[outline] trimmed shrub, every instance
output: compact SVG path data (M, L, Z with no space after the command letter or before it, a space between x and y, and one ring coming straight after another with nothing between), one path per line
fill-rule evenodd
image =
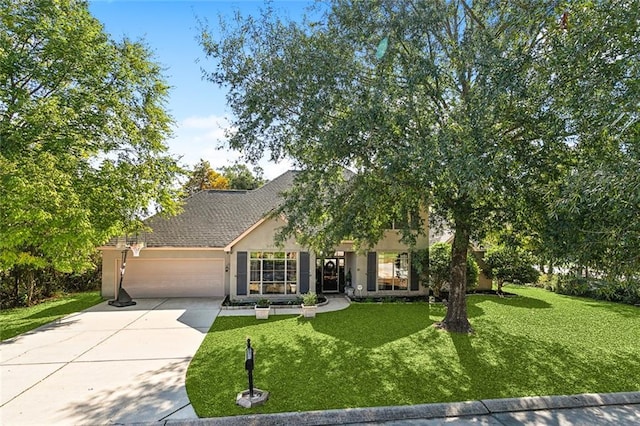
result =
M573 275L562 275L558 277L558 282L556 290L557 293L562 294L576 296L589 296L591 293L591 288L589 284L589 280L586 278Z
M621 280L617 281L611 281L603 282L603 284L597 286L593 292L594 297L597 299L630 304L640 304L640 282L633 280Z

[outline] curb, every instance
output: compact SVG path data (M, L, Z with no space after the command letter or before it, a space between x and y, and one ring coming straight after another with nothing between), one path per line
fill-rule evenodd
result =
M480 400L486 406L490 413L495 413L559 409L580 408L615 405L640 404L640 392L622 392L618 393L599 394L595 393L572 395L549 396L514 398L486 400Z
M467 402L426 404L410 406L398 406L363 408L341 409L318 411L244 415L227 417L187 420L168 420L164 425L189 426L206 426L210 425L233 426L255 425L264 426L282 426L287 425L316 426L339 425L372 422L386 422L400 419L404 420L431 419L449 417L483 415L490 414L480 401L470 401Z
M375 422L386 422L400 420L429 420L453 417L488 416L501 413L532 412L539 410L570 409L591 407L640 404L640 392L622 392L601 394L593 393L585 394L496 399L460 402L423 404L419 405L340 409L322 411L294 412L267 414L255 414L225 417L181 420L167 420L164 424L168 426L207 426L212 425L231 426L252 425L259 426L302 425L306 426L317 425L336 425Z

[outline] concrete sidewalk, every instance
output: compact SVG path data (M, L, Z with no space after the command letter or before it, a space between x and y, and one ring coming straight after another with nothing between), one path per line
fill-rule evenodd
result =
M490 426L535 425L567 426L572 425L595 425L628 426L640 424L640 392L622 393L516 398L447 403L427 404L411 406L398 406L319 411L252 415L192 420L168 420L162 425L171 426L238 426L251 425L258 426L303 425L382 425L393 426L480 425Z

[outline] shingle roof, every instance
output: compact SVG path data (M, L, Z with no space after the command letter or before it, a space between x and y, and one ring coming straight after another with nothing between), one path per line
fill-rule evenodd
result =
M263 218L283 201L281 194L292 186L296 172L289 171L255 190L244 191L207 190L196 193L185 200L182 213L172 217L154 216L145 222L154 231L146 235L146 247L213 247L218 248L227 246L244 232Z

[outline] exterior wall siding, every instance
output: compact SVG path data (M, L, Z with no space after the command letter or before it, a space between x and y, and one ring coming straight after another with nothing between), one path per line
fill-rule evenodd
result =
M208 259L226 262L227 256L222 250L192 249L182 249L176 248L172 249L150 248L145 248L140 252L140 256L136 259L129 250L127 257L127 262L131 262L137 259L157 260L168 259L174 261L177 259ZM119 265L121 261L122 251L119 249L110 248L102 250L102 274L101 295L105 298L115 298L120 276ZM126 289L126 274L125 272L124 286ZM225 283L228 279L225 272ZM229 291L225 284L225 292Z

